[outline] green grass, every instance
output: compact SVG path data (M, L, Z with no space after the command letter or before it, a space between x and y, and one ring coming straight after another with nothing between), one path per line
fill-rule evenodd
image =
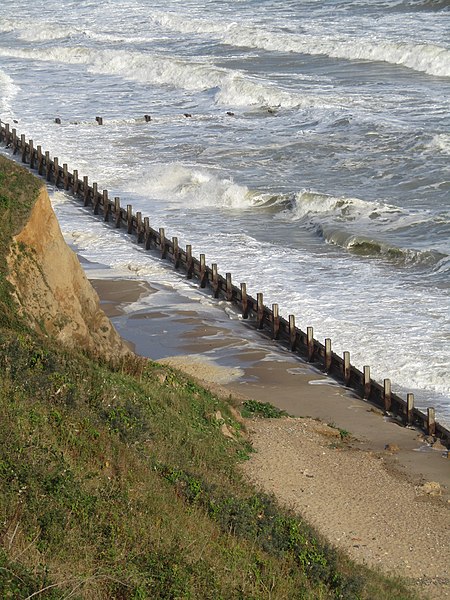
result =
M278 408L267 402L263 403L255 400L250 399L243 402L242 405L241 412L242 416L248 418L254 416L265 418L279 418L283 417L288 416L287 412Z
M228 404L175 370L133 356L113 365L77 351L69 351L50 338L31 332L15 313L12 320L0 321L0 592L0 597L25 600L30 598L107 600L178 599L286 599L405 600L416 597L400 582L388 579L353 563L324 541L303 519L279 507L275 499L256 492L242 476L239 466L251 449L242 424L236 420ZM10 223L2 233L10 238L31 206L25 190L35 194L38 186L22 174L0 180L0 196L9 198ZM216 417L218 409L235 439L224 437ZM19 196L10 193L7 183L21 180L24 187Z
M20 231L27 219L36 198L43 183L27 171L11 161L0 155L0 212L1 216L0 235L0 325L4 327L10 326L16 329L23 325L22 321L18 318L15 306L12 299L12 289L6 278L8 273L6 259L13 237Z

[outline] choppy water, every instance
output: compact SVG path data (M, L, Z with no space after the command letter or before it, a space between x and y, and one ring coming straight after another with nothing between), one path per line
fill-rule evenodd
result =
M150 217L153 227L161 227L219 264L220 272L231 271L235 282L246 281L250 293L264 292L266 303L278 302L283 314L295 313L300 327L314 326L316 338L332 337L334 351L349 350L355 365L370 364L376 379L391 378L397 391L414 391L418 406L436 405L440 419L450 424L450 4L449 0L303 0L243 0L223 3L212 0L112 0L101 2L82 0L48 0L44 5L23 0L3 0L0 21L0 119L19 122L16 128L58 157ZM86 257L120 268L128 267L142 276L160 268L148 262L129 241L86 219L80 210L57 194L57 208L63 229L81 244ZM105 119L101 128L93 120L98 114ZM151 114L152 123L144 122L143 114Z

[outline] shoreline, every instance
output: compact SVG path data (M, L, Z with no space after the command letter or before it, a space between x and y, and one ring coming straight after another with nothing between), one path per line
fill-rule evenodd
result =
M199 379L205 379L203 365L213 365L222 373L220 385L229 393L270 403L296 417L309 417L333 424L349 432L358 439L361 448L381 453L389 443L399 447L396 457L399 467L410 470L412 476L431 475L447 488L444 492L450 499L450 460L442 458L447 450L438 442L433 446L429 444L430 437L414 428L402 426L375 407L309 364L263 337L235 315L229 316L230 309L224 301L217 306L205 306L204 297L189 298L170 288L133 279L110 279L110 272L100 278L95 270L89 280L100 297L102 308L111 319L121 336L136 349L137 353L180 369ZM212 376L206 382L217 383Z
M243 465L243 471L257 487L274 494L282 502L302 514L333 543L361 562L410 579L418 591L424 591L432 598L450 598L450 580L446 574L446 565L450 564L450 534L448 527L450 512L450 460L444 447L429 444L430 439L418 430L401 426L336 382L260 335L237 317L224 301L213 307L201 294L192 294L190 298L154 282L150 284L138 280L110 279L111 271L88 269L87 274L100 297L101 305L122 337L132 345L137 353L184 371L218 393L269 402L296 418L248 421L248 429L256 451L249 462ZM345 440L341 440L341 432L345 432Z

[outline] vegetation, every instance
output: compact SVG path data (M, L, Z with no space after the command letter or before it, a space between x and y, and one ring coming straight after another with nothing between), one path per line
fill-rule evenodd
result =
M320 538L302 519L279 507L273 498L257 493L242 477L238 463L249 453L249 443L241 424L235 419L228 404L175 370L132 356L115 365L90 357L80 351L69 351L51 339L30 331L16 314L2 270L1 309L7 308L9 317L0 321L0 554L0 597L7 599L181 599L402 599L415 598L401 582L390 580L353 563ZM0 196L8 199L9 220L1 220L2 266L11 236L17 230L40 186L20 169L0 159ZM216 416L218 409L234 438L224 436ZM13 191L20 180L20 194Z
M280 409L267 402L263 403L252 399L243 402L241 412L242 416L247 418L252 416L256 416L266 418L280 418L288 415L286 411Z

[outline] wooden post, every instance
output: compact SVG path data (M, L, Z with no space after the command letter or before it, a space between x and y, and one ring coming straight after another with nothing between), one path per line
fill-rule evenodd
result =
M127 205L127 233L130 234L132 233L133 227L133 222L132 205Z
M297 334L295 322L295 316L293 315L289 315L289 343L290 349L291 351L295 351L297 343Z
M331 349L331 341L330 337L325 339L324 361L324 369L327 373L330 371L331 365L332 352Z
M279 314L279 305L275 303L272 306L272 338L276 340L279 336L280 319Z
M29 149L29 154L30 158L29 159L30 165L30 169L34 169L34 144L32 139L30 139L28 143Z
M350 381L351 374L350 359L350 354L348 351L344 351L343 356L343 376L345 385L348 386L348 385Z
M96 122L97 120L98 125L103 125L103 118L98 116L96 117L95 118Z
M7 122L5 125L5 144L7 148L10 144L10 139L11 135L10 130L10 126Z
M392 395L391 388L391 380L389 379L384 379L384 389L383 394L384 408L385 412L389 412L391 409L391 393Z
M139 210L136 213L136 224L137 244L142 243L144 239L144 235L142 223L142 214Z
M83 190L84 206L88 206L90 201L89 195L90 193L88 182L88 176L83 176Z
M263 297L263 293L257 293L257 328L259 329L263 329L264 321L264 308Z
M103 205L104 221L107 222L109 221L110 212L111 210L111 206L109 200L108 192L107 190L103 190Z
M50 181L51 175L51 170L50 155L48 151L46 151L45 154L45 158L46 176L46 180L49 181Z
M67 190L69 189L69 182L68 167L67 163L63 163L63 173L64 189Z
M144 217L144 228L143 226L144 231L143 238L144 246L145 250L149 250L151 246L150 232L149 217Z
M75 169L73 171L73 193L74 195L78 195L79 183L78 175L78 171L79 170Z
M96 216L99 212L99 206L100 202L99 199L98 186L97 182L93 182L92 186L93 190L93 211Z
M364 399L368 399L370 395L371 389L370 367L370 366L364 366L363 369L363 386L364 390L363 393L363 397Z
M21 161L24 163L26 163L26 141L25 136L26 135L22 134L20 139L21 153Z
M200 254L200 286L201 288L205 288L207 279L206 262L205 254Z
M15 128L13 128L12 131L12 143L13 155L15 155L17 151L18 142L17 137L17 133Z
M242 313L242 318L247 320L248 316L248 305L247 294L246 283L241 283L240 285L241 293Z
M313 331L313 327L307 327L307 352L308 362L310 362L313 360L314 352L314 342Z
M435 434L435 409L431 407L430 406L427 410L427 431L428 435L434 436Z
M115 228L120 228L121 224L121 215L120 198L115 196L114 201L114 210Z
M191 280L193 273L193 269L192 250L192 246L190 245L186 245L186 262L187 278Z
M43 165L43 158L41 145L38 145L37 148L37 164L38 174L41 175L42 175Z
M173 252L173 256L174 268L177 269L179 268L180 258L180 253L178 239L177 237L172 237Z
M167 255L167 249L165 233L165 229L163 228L159 228L160 247L161 259L165 259Z
M59 168L59 164L58 157L54 157L53 164L53 169L54 181L55 187L58 187L59 181L59 177L60 173Z
M226 300L229 302L233 301L232 300L232 280L231 273L226 273Z
M408 425L412 425L412 424L414 420L414 394L410 393L407 394L406 411L406 421Z
M211 265L212 273L212 285L213 295L214 299L219 297L219 291L218 270L217 265L218 264L214 263Z

